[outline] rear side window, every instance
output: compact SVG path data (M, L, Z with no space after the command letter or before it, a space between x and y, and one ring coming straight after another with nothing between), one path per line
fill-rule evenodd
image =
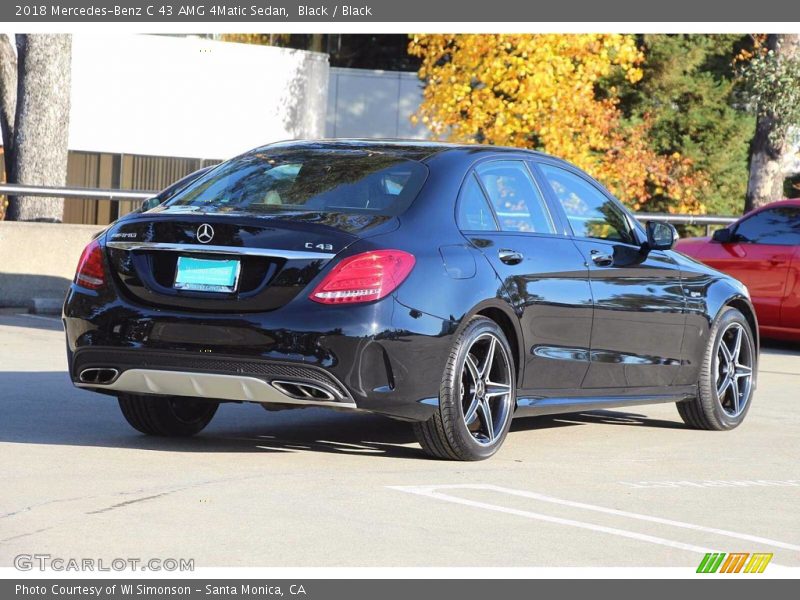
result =
M787 206L779 207L762 211L740 222L735 231L736 241L770 245L800 245L800 208Z
M506 231L541 233L555 233L555 229L543 198L533 181L526 165L520 161L497 161L479 164L476 171L494 209L501 230Z
M623 210L586 180L566 170L541 163L539 166L565 212L574 235L580 237L602 239L630 244L635 244L634 234Z
M497 231L497 225L487 200L474 174L470 174L464 185L459 202L459 207L457 221L460 229L470 231Z
M280 211L365 213L383 215L398 215L405 211L422 188L428 173L427 168L422 164L391 153L354 150L282 150L252 152L221 165L176 194L166 205L172 207L194 207L211 212L266 213Z

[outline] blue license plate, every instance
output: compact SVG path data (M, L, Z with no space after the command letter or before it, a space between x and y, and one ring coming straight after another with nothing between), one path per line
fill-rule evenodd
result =
M176 289L210 292L234 292L237 286L241 265L239 260L223 260L203 259L185 256L180 256L177 261L176 274L174 285Z

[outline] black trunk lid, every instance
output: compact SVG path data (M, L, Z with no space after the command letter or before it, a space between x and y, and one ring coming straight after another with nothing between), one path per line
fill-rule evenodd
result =
M116 282L126 296L137 302L165 308L220 312L246 312L274 310L289 302L312 281L334 256L359 238L393 229L397 226L397 218L389 216L337 213L276 211L275 215L258 215L206 213L174 207L153 210L138 216L121 220L110 228L106 237L107 256ZM235 260L240 262L238 281L234 291L226 292L176 289L175 282L177 264L180 256L217 260Z

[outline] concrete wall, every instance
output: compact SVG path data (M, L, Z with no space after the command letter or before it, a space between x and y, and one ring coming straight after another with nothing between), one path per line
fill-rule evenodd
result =
M63 298L74 275L81 252L101 226L34 223L0 222L0 306L30 306L33 297Z
M416 111L422 100L422 87L416 73L339 68L331 68L329 81L326 137L361 137L378 138L382 137L424 139L430 135L426 127L412 124L410 118Z
M325 113L328 94L329 68L327 54L263 46L220 42L206 39L117 33L113 35L73 34L72 99L69 146L71 150L195 158L228 158L265 143L294 138L319 138L325 136Z

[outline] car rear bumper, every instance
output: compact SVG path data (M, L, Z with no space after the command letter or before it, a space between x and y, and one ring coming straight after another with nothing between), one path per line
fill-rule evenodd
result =
M73 356L71 372L76 386L109 393L155 394L191 397L203 397L229 401L315 405L356 409L356 404L344 385L324 369L295 363L228 356L206 356L187 353L150 351L145 349L119 349L104 347L78 349Z
M405 307L390 296L378 302L356 306L333 307L298 301L270 313L218 314L175 312L135 305L119 297L103 303L74 285L65 302L64 317L71 379L76 386L107 394L129 393L197 397L226 401L289 405L304 405L368 411L408 420L426 420L435 409L444 366L456 324Z
M331 408L358 409L357 405L351 399L334 396L328 388L300 380L270 380L251 376L150 369L131 368L117 374L106 382L83 383L77 381L76 386L101 391L120 393L145 394L210 398L223 401L252 402L268 404L288 404L310 406L325 406Z

